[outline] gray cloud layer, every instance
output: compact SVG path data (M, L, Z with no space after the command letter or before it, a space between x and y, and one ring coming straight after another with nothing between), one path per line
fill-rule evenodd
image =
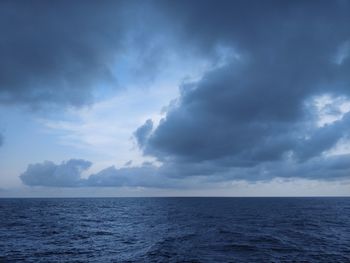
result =
M48 161L42 163L30 164L25 172L20 175L20 178L25 185L32 186L63 187L108 187L112 186L117 187L175 187L176 185L173 180L162 177L157 167L146 163L141 166L137 167L116 168L112 166L102 170L98 173L89 175L87 179L82 177L82 172L87 170L92 164L91 162L79 159L72 159L58 164Z
M179 188L198 187L231 180L264 181L277 177L286 178L302 178L311 179L334 180L348 178L350 170L350 154L327 158L321 157L314 158L310 161L299 164L292 162L261 163L258 165L250 167L231 167L225 170L221 165L214 166L213 163L196 165L194 164L182 166L177 163L175 165L168 163L161 167L157 167L151 164L144 164L138 167L126 167L118 169L113 166L106 168L95 174L91 174L86 178L82 178L82 172L87 170L91 165L91 161L72 159L57 165L49 161L29 165L26 171L19 176L24 185L33 186L60 187L140 187L163 188ZM195 177L195 180L185 180L183 179ZM205 170L207 174L203 173Z

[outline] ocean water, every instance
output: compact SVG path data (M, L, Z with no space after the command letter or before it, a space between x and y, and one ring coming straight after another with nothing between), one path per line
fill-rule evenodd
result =
M350 198L84 198L80 199L0 199L0 262L188 262L350 262Z

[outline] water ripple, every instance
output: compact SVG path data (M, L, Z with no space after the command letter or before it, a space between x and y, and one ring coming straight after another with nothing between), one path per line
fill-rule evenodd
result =
M350 262L350 198L105 198L89 199L0 199L0 205L2 217L0 221L0 262L15 262L19 261L32 262L345 262Z

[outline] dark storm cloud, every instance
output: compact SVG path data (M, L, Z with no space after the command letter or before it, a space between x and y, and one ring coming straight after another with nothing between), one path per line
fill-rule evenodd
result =
M29 104L52 103L56 104L81 105L92 101L92 88L99 79L106 80L113 78L110 71L108 63L111 59L113 49L119 45L118 37L120 29L117 23L112 22L113 16L118 17L118 9L108 10L107 6L94 4L94 2L62 1L49 2L45 1L2 1L0 9L0 26L1 30L0 43L0 103L22 103Z
M189 43L195 44L201 52L209 54L220 46L228 48L238 55L229 57L226 64L205 74L201 80L183 85L178 103L170 108L165 117L145 141L136 131L136 136L145 154L155 156L162 162L174 168L180 174L187 174L193 166L195 174L216 174L215 169L238 167L243 175L242 168L257 167L263 164L279 164L286 160L292 159L303 167L312 167L301 163L315 160L332 147L342 138L348 135L350 124L348 114L336 122L322 127L316 125L317 111L310 106L312 99L319 95L328 94L347 98L350 94L350 60L346 50L339 51L350 40L350 1L321 1L315 2L293 1L204 1L199 5L196 1L172 1L164 3L164 10L179 23L180 35ZM269 177L280 176L277 172ZM342 59L337 61L340 51Z
M156 17L153 13L151 5L137 1L47 1L35 0L30 2L19 0L15 1L1 1L0 6L0 104L16 104L25 105L35 108L51 105L68 106L82 106L93 102L95 91L102 93L104 89L116 87L120 74L125 74L124 69L117 71L116 64L121 60L119 55L126 55L132 48L132 54L141 54L138 59L136 67L145 74L158 63L147 64L155 49L159 50L156 54L161 54L161 48L152 45L151 39L157 37L151 32L154 32ZM131 66L122 64L121 68Z
M342 119L334 122L321 128L316 128L311 132L309 132L307 139L302 139L295 138L295 144L292 148L293 150L298 156L300 160L306 160L315 156L319 155L333 147L341 138L348 138L350 134L349 132L350 122L350 113L347 113ZM302 131L305 133L306 128Z

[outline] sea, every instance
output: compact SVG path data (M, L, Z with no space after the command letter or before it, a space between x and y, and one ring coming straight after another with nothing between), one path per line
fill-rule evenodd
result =
M0 199L0 262L177 262L331 262L350 262L350 198L333 197L329 198L209 198L96 198Z

